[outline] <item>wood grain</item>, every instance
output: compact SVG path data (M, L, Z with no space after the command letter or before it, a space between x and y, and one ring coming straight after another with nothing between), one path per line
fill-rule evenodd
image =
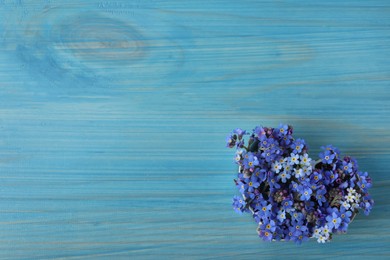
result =
M390 3L386 1L221 1L134 0L102 1L32 1L2 0L0 7L0 258L5 259L157 259L242 259L291 257L295 258L364 257L388 258L390 254L390 232L389 215L390 179L387 166L390 159L389 114ZM299 246L289 243L263 243L257 237L255 224L249 216L239 216L231 209L231 198L236 192L232 181L236 170L232 160L234 151L224 148L225 135L235 127L251 130L255 125L277 126L281 121L294 125L295 134L309 142L312 157L316 157L321 145L332 144L358 159L360 168L370 172L374 182L372 194L376 204L370 216L358 216L345 235L336 236L332 244L320 245L312 242Z

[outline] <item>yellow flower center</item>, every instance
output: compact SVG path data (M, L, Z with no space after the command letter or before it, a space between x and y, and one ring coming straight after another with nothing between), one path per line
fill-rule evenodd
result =
M248 185L251 186L254 184L251 182L250 181Z

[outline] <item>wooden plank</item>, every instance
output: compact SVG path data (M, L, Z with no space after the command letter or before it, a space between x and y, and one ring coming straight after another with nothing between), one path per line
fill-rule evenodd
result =
M32 1L2 0L0 7L0 259L93 258L252 259L256 256L267 258L290 256L294 258L309 257L388 257L390 237L389 211L390 179L386 165L390 158L389 115L390 2L381 0L367 1L218 1L135 1L50 1ZM232 182L236 169L232 161L233 151L224 147L225 135L235 127L251 130L256 125L277 126L281 121L294 125L296 136L306 139L315 158L321 145L332 144L358 159L360 168L369 171L375 183L371 193L377 204L369 217L358 216L346 235L336 236L333 242L324 246L313 241L299 247L291 243L263 243L257 238L255 224L249 216L237 216L231 208L231 198L236 192Z

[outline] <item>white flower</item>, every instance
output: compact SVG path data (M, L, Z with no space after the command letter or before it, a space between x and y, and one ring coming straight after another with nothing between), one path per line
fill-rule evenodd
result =
M282 168L282 166L279 162L275 161L272 165L272 168L274 172L279 173L281 168Z
M341 205L347 210L351 207L349 203L347 201L343 201Z
M243 151L242 149L238 150L237 149L236 154L235 161L238 162L242 159L241 158Z
M308 157L308 155L306 152L305 154L300 156L301 165L309 166L311 165L311 161L312 159Z
M302 168L304 175L308 176L309 175L312 173L312 167L311 166L307 166Z
M356 199L355 200L357 203L360 202L361 196L362 195L358 193L355 195Z
M299 164L299 155L297 154L291 153L291 155L290 153L291 157L289 157L289 163L290 165Z
M352 195L356 194L356 190L350 187L350 188L347 189L348 194L352 194Z
M329 229L327 225L325 225L322 229L322 233L323 233L325 237L329 237Z
M345 196L345 198L347 201L352 203L353 202L354 202L356 197L354 195L350 194L349 194Z
M287 158L283 157L279 160L279 163L283 165L284 164L287 162Z
M313 235L315 238L319 238L319 237L321 233L321 228L316 228L313 233Z
M325 236L319 235L317 241L319 243L325 243L327 238Z
M355 203L354 203L352 204L351 205L351 209L353 210L359 208L359 204Z
M294 169L294 173L296 178L299 178L305 176L305 175L302 169L301 168L299 169Z

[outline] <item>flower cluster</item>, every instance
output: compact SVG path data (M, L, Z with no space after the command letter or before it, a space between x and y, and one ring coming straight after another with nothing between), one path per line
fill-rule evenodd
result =
M330 241L333 233L346 233L348 226L361 208L367 216L373 205L373 201L367 191L371 186L371 179L366 172L359 171L356 160L348 156L341 157L339 150L331 145L323 147L317 161L312 160L308 154L308 148L304 140L293 138L293 127L282 124L277 128L273 128L257 126L250 135L242 129L235 129L227 138L227 147L237 148L235 160L239 167L239 171L235 183L241 195L233 197L233 208L240 213L246 212L251 214L258 225L258 234L264 241L293 241L300 244L312 237L316 238L319 243ZM244 140L245 135L249 137L248 142Z

